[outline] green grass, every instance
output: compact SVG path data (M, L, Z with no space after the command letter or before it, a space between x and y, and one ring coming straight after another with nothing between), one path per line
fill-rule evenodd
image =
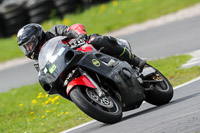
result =
M74 104L67 100L58 96L52 96L46 97L45 93L38 83L34 85L24 86L25 87L10 90L9 92L0 93L0 99L1 103L0 104L0 133L27 132L27 133L44 132L53 133L65 130L72 127L76 126L87 121L93 120L87 116L78 109ZM200 67L194 67L186 69L180 69L180 66L190 59L191 59L191 56L185 55L179 56L173 56L153 61L149 61L149 63L159 70L169 79L171 83L175 86L192 79L200 75Z
M115 2L111 1L111 2L93 7L87 10L82 13L79 13L68 15L67 14L63 20L57 19L55 18L45 22L41 25L43 26L45 30L49 30L53 25L58 24L71 25L75 23L81 23L85 25L88 34L94 33L98 33L100 34L116 30L125 26L136 23L140 23L150 19L153 19L166 14L171 13L184 8L195 4L199 2L200 2L200 0L120 0ZM21 57L24 55L23 54L17 46L16 37L11 37L13 38L1 39L0 40L0 49L4 52L0 52L0 62L1 62L15 58Z
M16 42L17 42L17 41L16 37L13 37L9 39L0 39L0 51L1 49L0 56L0 62L1 62L13 59L14 58L24 57L23 53L22 52L19 48Z
M24 132L31 133L44 132L53 133L64 130L85 122L92 119L88 117L83 113L72 103L58 96L51 96L47 97L45 92L41 88L39 84L27 86L20 88L11 90L7 92L0 94L0 102L1 100L0 109L1 107L0 114L0 133L15 133L19 132L24 133Z
M100 34L112 31L131 24L135 23L139 23L152 19L158 18L159 16L174 12L184 8L192 5L198 2L200 2L200 0L147 0L120 0L116 1L113 1L109 3L100 5L92 8L82 13L74 15L75 14L67 15L66 15L64 19L60 21L60 20L56 19L49 21L48 21L43 24L45 30L46 29L47 30L55 24L60 24L60 23L64 24L69 25L76 23L80 23L85 25L88 34L95 33L100 33Z

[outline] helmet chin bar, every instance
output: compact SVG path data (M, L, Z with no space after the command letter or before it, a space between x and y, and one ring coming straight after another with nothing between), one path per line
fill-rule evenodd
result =
M31 59L38 60L38 58L39 54L38 54L34 52L33 52L30 57Z
M30 57L31 59L35 59L34 58L35 53L33 52Z

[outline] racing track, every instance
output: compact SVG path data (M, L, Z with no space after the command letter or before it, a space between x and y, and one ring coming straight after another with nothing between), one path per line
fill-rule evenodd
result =
M124 113L122 121L118 123L111 125L106 124L96 121L94 121L86 126L72 130L66 130L61 133L199 133L200 131L200 105L199 107L200 101L200 76L197 80L189 84L176 88L174 96L170 103L159 107L153 106L147 103L143 103L141 107L138 109Z

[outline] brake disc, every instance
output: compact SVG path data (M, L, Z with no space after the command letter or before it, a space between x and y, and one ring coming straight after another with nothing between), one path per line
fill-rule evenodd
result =
M109 99L109 98L105 96L101 97L98 96L94 90L86 88L86 92L89 98L98 104L104 107L108 108L112 108L113 106L113 101Z

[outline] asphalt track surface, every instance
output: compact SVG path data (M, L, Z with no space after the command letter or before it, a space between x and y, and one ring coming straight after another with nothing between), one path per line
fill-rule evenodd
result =
M117 37L122 38L128 40L132 46L133 53L141 57L145 57L149 60L168 56L178 54L184 54L195 50L200 49L200 16L197 16L190 18L179 21L177 21L156 27L147 29L142 31L131 34L124 36L119 36ZM0 70L0 92L2 92L12 88L19 87L25 85L36 83L38 81L37 77L37 73L33 66L33 62L29 63L28 63L11 68Z
M182 20L183 21L178 21L164 25L152 28L132 34L124 36L119 37L128 40L132 45L133 54L134 53L135 53L141 57L145 57L148 59L154 59L167 56L179 54L184 54L195 50L200 49L200 16L196 16L191 18Z
M95 121L92 122L86 126L81 127L73 130L66 130L61 133L199 133L200 131L200 86L200 76L198 80L186 85L176 88L174 92L174 96L171 102L165 105L157 107L147 103L143 103L141 107L135 110L124 113L122 121L118 123L110 125Z

